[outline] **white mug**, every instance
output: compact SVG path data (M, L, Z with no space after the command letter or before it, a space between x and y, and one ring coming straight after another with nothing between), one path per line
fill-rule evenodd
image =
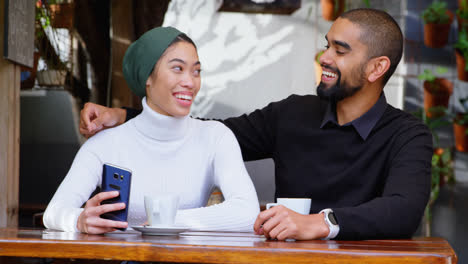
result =
M156 226L160 225L165 226L170 226L174 225L175 219L176 214L178 209L179 197L174 194L161 194L159 195L144 195L144 201L145 209L147 217L147 221L149 226Z
M308 215L310 212L311 203L311 199L309 198L277 198L277 203L269 203L266 205L266 209L269 209L274 206L278 205L282 205L296 212L301 214Z

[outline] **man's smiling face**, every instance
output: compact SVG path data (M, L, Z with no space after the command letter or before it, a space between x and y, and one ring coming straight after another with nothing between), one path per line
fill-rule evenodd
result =
M367 52L367 48L359 39L361 32L360 27L346 19L338 18L333 24L330 30L326 36L327 42L327 49L324 54L320 57L320 61L323 71L320 84L317 88L317 93L320 97L337 101L341 100L347 97L351 96L362 88L366 81L366 74L365 72L368 60Z

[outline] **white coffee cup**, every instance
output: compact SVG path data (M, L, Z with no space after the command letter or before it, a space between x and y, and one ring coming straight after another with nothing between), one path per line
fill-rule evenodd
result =
M296 212L301 214L308 215L310 212L311 203L311 199L309 198L277 198L277 203L269 203L266 205L266 209L269 209L274 206L281 205L282 205Z
M170 226L174 225L175 219L176 214L178 209L179 197L174 194L160 194L156 195L144 195L144 202L148 225L151 226Z

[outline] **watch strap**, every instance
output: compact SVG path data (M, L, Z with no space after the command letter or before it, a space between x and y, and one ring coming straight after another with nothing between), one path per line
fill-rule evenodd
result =
M333 210L329 208L328 208L320 211L319 214L322 213L324 214L324 219L329 228L329 234L324 239L324 240L328 240L333 239L337 236L340 230L340 229L338 224L333 224L330 220L328 215L333 213Z

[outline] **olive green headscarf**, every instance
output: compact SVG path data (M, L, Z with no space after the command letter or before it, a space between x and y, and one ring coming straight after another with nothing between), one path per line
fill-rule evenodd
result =
M123 61L123 74L132 91L138 96L142 97L146 95L146 82L157 62L161 56L176 37L183 33L172 27L157 27L145 33L137 40L130 45L125 54Z

